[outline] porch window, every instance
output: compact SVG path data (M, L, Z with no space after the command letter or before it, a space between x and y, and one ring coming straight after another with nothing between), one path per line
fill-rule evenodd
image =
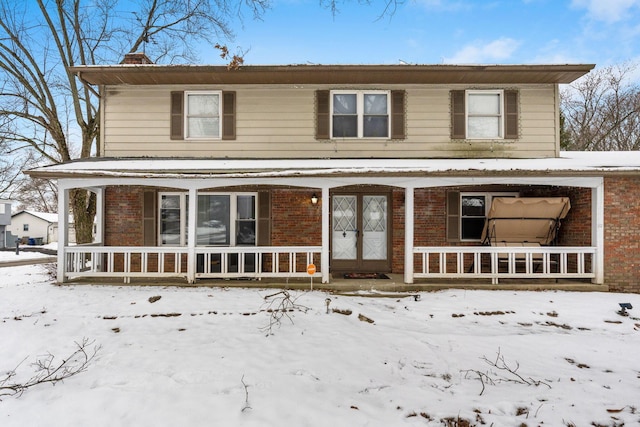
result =
M332 138L389 138L389 131L390 91L331 91L331 110L332 114L331 127Z
M160 237L159 241L161 245L185 246L186 242L186 214L182 215L184 211L186 213L188 206L187 199L187 195L182 193L160 193L159 214L159 231Z
M200 193L198 196L196 226L196 246L221 246L256 245L256 209L257 193ZM188 197L187 193L160 193L160 245L186 245L187 239Z
M256 246L256 194L240 193L229 193L225 194L207 193L198 195L197 240L197 245L213 245L232 246L247 245Z
M460 216L459 220L460 240L465 241L480 241L486 218L486 214L491 206L493 197L517 197L519 193L460 193Z
M221 138L221 128L220 124L221 110L221 91L191 91L185 93L184 101L185 121L186 139L217 139Z

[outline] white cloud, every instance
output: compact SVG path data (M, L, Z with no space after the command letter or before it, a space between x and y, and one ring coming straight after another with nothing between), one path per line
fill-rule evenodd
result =
M463 63L467 64L476 63L492 63L500 61L504 61L510 57L521 43L516 40L509 38L501 38L487 43L479 41L466 46L456 53L451 57L445 57L443 62L447 63L458 64Z
M640 0L572 0L571 5L572 7L580 9L586 9L590 18L597 21L603 21L609 23L614 23L623 20L631 15L630 11L631 9L640 7Z

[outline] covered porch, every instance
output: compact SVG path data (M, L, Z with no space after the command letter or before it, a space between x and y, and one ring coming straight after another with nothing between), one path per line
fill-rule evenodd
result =
M386 215L393 230L388 231L389 272L404 285L443 284L460 282L497 285L515 280L524 282L545 280L554 283L573 279L583 283L604 284L603 231L604 206L603 197L603 178L595 176L537 176L533 173L501 173L497 171L468 172L460 170L444 173L424 165L417 165L415 160L401 163L402 167L390 168L379 161L373 166L370 161L318 161L305 167L282 161L276 166L260 161L181 161L180 171L162 170L162 161L114 161L87 163L83 168L64 171L57 169L60 223L57 280L61 283L82 279L117 279L129 284L132 280L171 280L191 284L220 279L248 279L266 282L313 281L318 284L329 284L341 278L335 251L334 197L348 188L389 188L390 202ZM216 189L243 188L265 189L280 188L294 189L308 199L309 206L305 207L310 219L307 227L311 237L302 244L204 245L199 243L197 215L185 215L183 244L168 246L142 243L119 245L105 242L105 220L107 189L114 186L180 190L186 194L186 212L198 212L198 196ZM433 189L466 188L535 188L542 192L547 188L578 188L590 194L588 244L561 244L553 246L490 246L464 241L448 244L441 240L436 242L423 230L430 227L446 227L440 214L441 225L428 225L434 208L415 201ZM97 194L96 240L91 244L72 246L68 242L69 191L74 188L85 188ZM141 227L146 227L142 212L139 221ZM307 266L315 265L315 272L308 273ZM274 210L268 214L278 217L280 211ZM318 205L310 201L315 193ZM208 164L205 174L202 164ZM148 226L156 230L156 223Z

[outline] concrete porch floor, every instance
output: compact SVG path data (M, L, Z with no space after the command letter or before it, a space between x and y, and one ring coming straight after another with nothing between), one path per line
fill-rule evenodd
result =
M557 280L533 279L527 280L507 279L501 280L499 284L491 284L490 280L478 279L473 281L463 280L444 280L434 281L418 280L412 284L405 284L403 274L386 273L389 279L346 279L340 276L332 277L331 282L327 284L321 284L318 278L313 279L313 289L339 293L349 292L370 291L394 293L404 293L434 291L446 289L517 290L533 290L596 291L605 292L609 291L609 286L593 284L587 281L573 280ZM250 288L311 290L311 279L263 279L259 280L249 279L198 279L195 284L188 284L184 281L179 279L132 278L130 284L124 283L122 278L83 278L64 283L69 285L78 284L108 285L119 286L156 286Z

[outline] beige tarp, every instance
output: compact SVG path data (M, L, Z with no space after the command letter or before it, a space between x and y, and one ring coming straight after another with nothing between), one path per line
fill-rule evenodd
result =
M507 243L528 243L534 245L549 245L555 240L561 219L565 218L570 208L570 202L568 197L533 198L529 197L518 198L510 197L495 197L486 219L482 237L483 242L495 246L503 246Z

